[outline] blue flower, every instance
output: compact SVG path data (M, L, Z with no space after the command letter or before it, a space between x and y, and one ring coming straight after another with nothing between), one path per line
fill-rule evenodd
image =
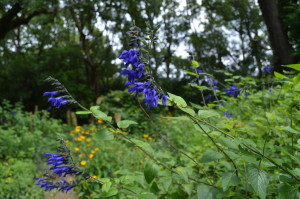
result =
M72 170L73 169L67 166L62 166L60 167L54 166L49 169L54 171L52 172L56 174L60 177L63 175L64 177L68 174L71 174L76 173Z
M47 163L48 165L51 164L54 166L59 166L65 164L66 164L66 159L63 155L59 154L57 154L45 153L44 156L51 156L48 159Z
M225 94L229 96L234 96L236 99L240 93L240 90L236 88L236 84L232 85L234 86L229 86L226 90L225 88L226 93Z
M128 66L131 64L132 64L137 67L139 65L138 52L133 49L128 50L130 51L124 50L122 53L119 57L119 59L123 59L127 67Z
M155 91L154 85L150 82L150 78L148 77L144 77L143 78L145 69L143 64L139 62L139 54L136 50L132 49L128 50L130 51L124 50L122 53L119 57L119 59L123 59L126 66L132 65L132 69L131 70L127 69L123 69L120 74L127 75L128 79L128 80L125 84L125 86L133 85L127 90L132 93L136 92L135 93L133 97L137 97L139 93L145 94L144 95L144 99L142 103L147 105L147 109L151 109L149 108L158 106L158 103L159 95L162 100L162 105L166 105L167 100L167 96L162 93L158 93L158 95L156 89ZM141 82L135 81L137 80L142 80Z
M264 71L270 74L272 71L272 67L268 66L267 66L263 68Z
M43 96L50 95L49 99L48 97L48 103L49 101L52 105L53 106L57 107L55 108L60 108L61 106L66 104L70 102L62 97L53 97L58 94L59 94L59 91L53 91L51 92L44 92ZM50 110L49 108L46 110Z
M273 90L271 86L269 89L269 92L272 92Z
M232 113L228 113L226 110L224 113L227 118L229 118L233 116L233 114Z
M40 185L41 187L45 188L45 191L49 190L58 189L58 190L63 192L65 191L67 192L75 186L76 186L76 183L74 182L71 184L64 179L62 178L60 182L52 183L49 179L45 178L35 177L34 179L38 180L38 183L37 181L36 185Z

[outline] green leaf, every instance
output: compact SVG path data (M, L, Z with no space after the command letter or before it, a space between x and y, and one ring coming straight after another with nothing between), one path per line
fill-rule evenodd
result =
M94 139L97 140L102 140L100 141L105 140L112 140L114 139L114 135L113 134L108 132L108 130L104 129L98 132L98 130L93 136Z
M151 187L150 190L150 191L156 195L159 193L159 189L156 182L153 182Z
M220 137L218 140L218 142L222 144L222 145L232 149L237 149L237 150L239 149L238 145L239 144L234 141L234 140L223 137Z
M197 61L193 60L192 63L192 67L193 65L196 69L197 68L199 67L199 63Z
M179 107L181 110L189 114L190 115L194 116L195 115L195 111L193 109L189 108L183 108Z
M234 172L230 172L222 174L222 184L221 182L223 190L223 191L227 191L229 187L238 185L240 182L240 181L239 177L236 176Z
M152 193L146 192L144 192L135 196L137 197L135 198L140 199L157 199L157 197Z
M88 114L92 114L92 112L90 111L78 111L75 113L79 115Z
M107 198L118 194L118 192L119 192L117 188L111 187L107 192L103 192L99 194L96 195L98 199L99 198Z
M197 187L197 199L215 199L217 194L217 190L215 188L205 185L201 185Z
M292 64L290 65L283 65L286 67L292 68L298 71L300 71L300 64Z
M110 190L112 183L109 181L107 181L104 185L103 183L101 190L104 192L108 192Z
M172 178L168 177L162 177L164 178L160 178L159 180L161 183L166 192L168 192L168 190L170 186L172 183Z
M129 120L121 120L123 121L119 121L117 124L118 127L121 128L127 128L131 125L135 124L139 124L137 122Z
M204 154L201 159L200 162L202 163L206 163L218 160L222 158L224 156L220 153L212 150L213 149L208 149Z
M261 199L265 199L266 197L266 195L267 187L269 183L268 174L264 171L261 170L254 165L252 164L248 164L246 167L246 173L249 181L251 185L254 190L258 195Z
M133 141L135 144L141 148L142 148L149 153L149 154L154 155L154 151L150 144L146 142L136 139L132 138L131 141Z
M176 172L180 177L182 179L186 182L188 182L188 174L186 168L182 167L177 167L175 170Z
M111 122L112 118L113 117L108 116L103 112L97 109L99 109L99 106L92 106L90 109L91 113L92 111L93 116L97 118L98 119L102 119L106 121Z
M298 190L298 185L297 187L293 187L287 184L283 184L279 189L279 199L299 199L300 197L300 192Z
M189 75L194 76L198 78L199 78L199 75L193 72L188 71L184 70L182 71Z
M148 183L150 184L154 179L155 178L157 177L159 171L159 167L151 162L152 161L147 161L147 162L144 169L144 175L147 182Z
M176 117L162 117L162 118L174 120L188 121L190 120L188 117L184 116L180 116Z
M284 75L274 71L274 74L276 78L281 79L285 78L285 76Z
M288 126L278 126L274 128L277 128L275 129L281 130L294 134L300 134L300 132L299 132Z
M177 106L182 107L186 107L187 105L187 104L183 98L181 97L168 92L169 100L174 102Z
M198 113L199 117L203 118L207 118L212 117L219 116L219 113L213 110L199 110Z

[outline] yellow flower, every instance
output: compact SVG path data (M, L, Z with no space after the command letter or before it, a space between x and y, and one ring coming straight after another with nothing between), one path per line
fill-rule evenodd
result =
M99 151L99 148L96 148L93 150L98 151Z
M149 157L145 157L144 160L149 160Z
M150 136L148 134L144 134L143 136L144 138L148 138Z
M82 136L81 134L80 138L81 140L85 139L85 136Z
M102 119L98 119L98 123L102 124L103 122L103 120Z
M83 154L81 154L77 155L81 158L82 158Z
M93 140L90 138L89 138L85 141L90 142Z
M94 176L91 177L96 178L98 177L94 175Z
M94 131L94 128L90 128L91 131Z
M79 163L83 166L87 164L87 162L86 161L82 161Z
M123 132L122 131L123 135L127 135L129 133L127 132Z
M65 143L68 144L69 142L69 140L66 140Z
M94 156L95 155L91 154L90 153L89 158L93 158Z
M81 149L77 147L76 146L75 151L79 151Z
M94 150L90 152L93 154L96 152Z
M103 128L107 128L107 126L103 126Z
M89 147L91 146L91 145L90 143L85 146Z

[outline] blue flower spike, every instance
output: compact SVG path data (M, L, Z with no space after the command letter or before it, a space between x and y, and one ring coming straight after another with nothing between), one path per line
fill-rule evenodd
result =
M59 91L54 91L50 92L44 92L43 96L51 95L50 96L48 99L48 103L49 101L52 105L53 106L57 108L57 109L61 107L61 106L69 103L69 101L60 96L61 97L53 97L58 94L59 94ZM49 108L46 110L50 110Z
M162 104L166 106L167 102L167 96L163 93L157 92L154 85L150 81L149 77L145 77L145 73L144 75L145 69L143 63L140 63L139 58L139 52L133 49L128 50L130 51L124 50L122 53L119 57L119 59L123 59L124 62L127 68L122 70L120 74L127 75L128 80L125 84L125 86L131 86L128 90L128 92L133 93L134 93L133 97L137 97L140 92L144 95L144 99L142 103L146 105L148 110L152 107L157 107L158 105L158 98L162 99ZM132 69L127 69L131 64Z

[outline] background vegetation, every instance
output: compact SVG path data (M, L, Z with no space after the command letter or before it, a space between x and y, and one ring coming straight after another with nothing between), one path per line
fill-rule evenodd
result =
M189 0L183 1L157 0L123 1L87 0L40 1L26 0L1 0L0 5L0 118L0 195L6 198L41 198L50 196L34 184L33 178L46 169L44 153L55 152L56 143L55 136L60 135L65 139L78 166L94 176L128 188L137 192L138 196L93 182L83 184L75 188L75 195L81 198L206 198L300 198L299 187L299 119L299 64L295 70L282 65L300 63L300 37L299 26L300 0ZM123 49L130 49L127 33L133 22L143 30L158 26L157 39L150 53L155 78L166 91L182 96L188 103L188 108L196 112L195 116L211 124L197 127L181 112L172 107L159 107L148 112L155 124L155 129L134 97L124 91L125 78L119 74L124 65L117 58ZM49 107L46 97L42 97L43 92L53 90L45 80L49 75L59 79L75 98L86 107L99 104L102 111L113 117L116 122L122 119L137 121L138 125L133 125L119 132L113 132L103 120L84 115L75 116L74 112L79 109L75 105L63 106L60 110L42 111ZM122 135L129 136L142 146L159 161L177 173L170 173L161 165L154 161L129 142L122 139ZM195 66L212 75L220 82L215 92L209 86L203 75L197 75ZM224 96L224 89L236 83L240 93L238 98ZM257 149L261 156L243 148L244 144ZM160 137L157 129L174 145L174 149ZM177 148L197 161L203 169L177 150ZM231 140L210 125L237 138ZM268 74L263 68L269 64L272 68L272 74ZM211 101L202 99L215 95ZM225 110L231 117L224 115ZM268 156L272 161L263 157Z

